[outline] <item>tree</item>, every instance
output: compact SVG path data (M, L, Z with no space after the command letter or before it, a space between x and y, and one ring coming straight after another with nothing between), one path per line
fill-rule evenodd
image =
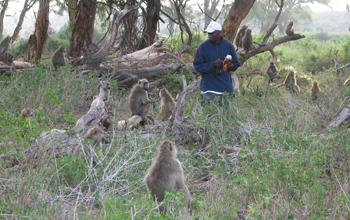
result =
M9 0L4 0L0 1L0 9L1 7L0 14L0 39L2 39L3 29L3 21L7 7L8 7Z
M247 16L253 6L255 2L255 0L236 0L230 9L228 14L223 24L223 30L222 35L227 39L233 42L238 28L243 19Z
M171 6L170 7L162 6L165 8L161 12L171 20L171 21L179 26L181 32L180 33L182 45L182 48L180 52L179 50L179 54L181 54L190 48L192 41L193 34L192 33L190 27L187 22L185 18L185 10L187 6L188 0L169 0ZM185 42L184 33L185 31L188 35L188 39L186 43ZM171 14L168 14L167 12L171 11ZM172 14L176 16L174 16L170 15ZM175 12L172 11L174 10Z
M72 38L71 36L69 55L70 56L74 58L80 56L81 52L85 46L87 47L92 41L93 29L94 19L93 10L94 2L96 1L86 0L80 0L77 7L77 11L75 22L72 28Z
M204 0L204 13L205 17L204 30L207 27L212 19L212 15L213 16L216 9L220 1L221 0ZM210 8L209 6L210 4Z
M289 23L290 20L296 21L300 19L304 19L306 18L311 19L311 14L307 11L309 11L309 7L306 3L312 3L310 4L317 3L329 6L328 5L331 0L285 0L283 13L282 13L278 22L279 33L283 34L285 26ZM248 20L252 20L256 25L260 26L260 33L266 32L268 28L273 21L274 18L278 12L279 9L276 4L276 1L268 0L258 0L251 10L255 13L250 13L247 17Z
M31 35L29 40L28 49L28 62L30 61L34 61L35 63L39 63L38 62L41 57L42 51L46 40L48 35L49 19L49 4L50 0L39 0L39 7L38 16L36 22L34 34Z
M20 31L22 27L23 22L25 15L32 7L38 0L25 0L23 7L23 8L20 15L19 20L12 36L12 42L14 42L18 37Z
M160 0L147 0L147 8L145 12L144 10L144 18L145 22L144 29L142 35L142 40L139 49L142 49L154 43L154 39L156 35L157 27L157 25L159 21L160 16L159 16L161 5L161 4Z
M279 9L274 21L267 31L265 36L259 46L252 51L246 51L242 54L239 53L239 59L242 64L247 60L252 57L260 53L268 51L272 54L273 60L277 59L274 51L274 47L278 45L286 42L300 39L305 37L304 35L296 34L283 36L283 37L276 39L268 43L269 38L278 25L278 21L281 15L282 11L284 7L284 0L279 0L281 1L275 0L276 4ZM229 14L225 20L223 27L223 36L227 39L229 39L233 41L238 27L244 18L248 13L253 6L255 0L236 0L229 12ZM240 51L238 47L238 51Z

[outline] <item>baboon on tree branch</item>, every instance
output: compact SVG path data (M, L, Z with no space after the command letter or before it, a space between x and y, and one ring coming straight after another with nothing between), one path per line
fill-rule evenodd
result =
M293 25L293 21L288 22L290 23L285 27L285 33L289 36L294 35L294 29L292 29Z

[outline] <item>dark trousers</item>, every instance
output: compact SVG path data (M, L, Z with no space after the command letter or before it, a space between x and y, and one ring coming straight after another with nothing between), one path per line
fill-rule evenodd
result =
M233 100L234 96L233 92L226 93L221 95L208 92L209 93L203 94L202 95L201 106L203 107L211 104L212 103L216 104L214 105L220 105L218 106L226 108L228 107L230 102Z

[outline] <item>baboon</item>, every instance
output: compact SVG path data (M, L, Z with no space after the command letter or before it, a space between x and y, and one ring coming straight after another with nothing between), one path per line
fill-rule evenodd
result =
M271 61L269 66L266 72L268 74L269 78L269 83L274 81L272 80L276 78L282 78L277 74L279 74L279 70L277 68L277 66L276 66L274 61Z
M251 33L251 29L247 29L245 32L245 33L242 40L242 45L246 53L247 54L253 43L253 39Z
M161 99L161 103L159 107L159 114L162 118L162 120L165 120L169 118L172 114L173 109L174 109L176 104L171 95L166 88L162 88L159 93L159 95Z
M151 107L154 102L153 100L148 99L148 93L147 91L149 87L149 84L147 79L140 79L134 86L129 97L129 102L130 108L132 112L132 115L137 115L141 116L143 120L146 120L147 114Z
M21 116L22 120L29 119L33 117L34 115L34 111L36 110L29 108L24 108L21 112Z
M8 65L12 65L13 59L14 56L11 53L11 42L12 38L10 36L6 36L0 43L0 61L2 61L6 63Z
M177 154L177 150L175 144L169 140L165 140L158 145L158 154L157 156L148 170L146 175L144 179L144 182L148 190L150 191L154 201L157 199L158 202L162 202L164 200L165 192L175 188L178 191L183 193L184 198L182 200L185 208L190 208L190 194L188 189L185 183L185 178L183 170L180 161L176 158ZM163 206L160 211L164 211Z
M2 61L8 65L10 66L12 65L14 56L10 53L6 51L4 53L0 55L0 61Z
M53 56L52 59L53 64L55 68L56 69L61 66L65 66L66 65L65 56L64 58L64 53L66 53L66 47L64 46L59 47L56 51L55 51Z
M243 25L239 30L237 33L236 40L235 38L235 43L237 47L238 49L238 47L242 47L242 39L244 35L246 30L248 27L245 25Z
M314 81L311 91L311 97L312 101L313 101L317 100L318 96L317 98L317 93L322 90L320 90L320 89L317 81Z
M284 83L287 89L291 90L295 95L296 92L300 92L300 89L296 82L296 78L294 72L292 71L288 73L288 75L285 80Z
M94 141L94 145L93 146L94 148L98 147L101 142L105 142L105 138L103 134L103 130L97 126L95 126L90 128L89 128L85 135L84 134L85 139L89 139ZM77 156L79 156L79 152L81 148L81 145L79 144L74 148L73 153Z
M285 27L285 33L290 36L290 35L294 35L294 29L292 29L293 23L293 21L288 22L290 23Z
M9 36L5 37L0 43L0 55L1 55L5 52L9 52L10 54L11 50L11 42L12 38Z
M105 103L107 109L109 109L111 105L112 101L112 97L110 95L110 83L107 81L100 81L98 87L98 92L97 96L102 97L102 98Z

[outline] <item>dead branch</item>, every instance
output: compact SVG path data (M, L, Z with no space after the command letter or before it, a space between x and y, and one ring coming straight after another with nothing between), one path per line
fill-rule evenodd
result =
M281 0L281 4L279 4L278 3L277 0L276 0L276 4L278 5L279 9L279 10L273 23L270 27L262 41L260 45L261 47L261 45L265 45L268 39L271 35L275 29L278 25L277 23L281 14L281 13L283 9L284 4L284 0ZM274 59L275 61L275 56Z
M294 35L287 36L289 35L287 35L277 39L267 44L257 48L256 50L251 51L246 54L240 54L239 61L240 59L241 64L242 64L250 58L258 54L263 53L269 50L273 57L277 57L276 56L273 50L275 46L291 41L297 40L305 37L304 35L296 34Z
M332 127L341 125L344 121L348 120L348 119L350 116L350 104L346 106L345 107L332 121L331 121L327 128L331 128Z
M172 130L174 121L175 119L179 122L181 122L182 121L181 116L184 106L185 101L187 98L188 94L192 93L198 88L201 79L198 79L193 82L184 90L182 92L178 100L174 109L170 120L167 129L168 131Z

